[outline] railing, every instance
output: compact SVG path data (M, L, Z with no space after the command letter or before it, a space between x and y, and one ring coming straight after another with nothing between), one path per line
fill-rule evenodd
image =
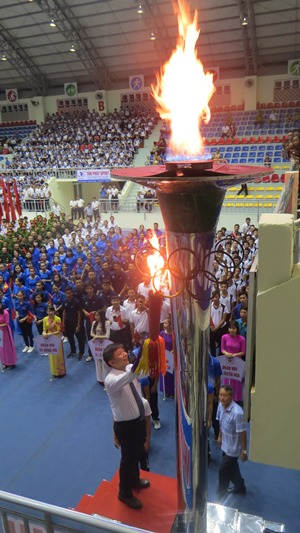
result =
M120 533L152 533L147 530L126 525L123 525L107 518L98 516L91 516L72 510L65 509L57 506L47 504L2 491L0 491L0 508L2 523L1 533L20 532L29 533L34 529L35 533L105 533L109 532Z

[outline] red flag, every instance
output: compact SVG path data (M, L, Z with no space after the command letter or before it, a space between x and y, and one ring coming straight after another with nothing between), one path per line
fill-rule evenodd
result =
M20 199L18 190L17 186L16 179L14 179L14 190L15 200L16 210L19 216L20 217L22 213L22 209Z
M4 180L2 180L3 196L4 205L5 217L7 222L10 222L10 214L8 202L7 203L6 189Z
M0 202L0 224L2 222L3 214L2 206Z
M13 200L11 195L10 186L8 186L7 195L8 195L8 199L11 215L11 217L12 221L16 221L16 217L14 205Z

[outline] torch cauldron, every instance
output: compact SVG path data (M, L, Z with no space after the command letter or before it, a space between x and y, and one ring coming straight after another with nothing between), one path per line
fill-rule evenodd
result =
M168 258L166 266L170 273L173 327L175 334L176 402L177 408L177 431L178 531L199 532L207 532L207 397L211 283L214 278L211 267L214 256L214 241L216 228L227 187L264 177L271 170L262 167L213 164L209 161L184 162L168 162L166 166L123 169L113 170L113 175L117 178L129 179L156 190L166 230L167 254Z

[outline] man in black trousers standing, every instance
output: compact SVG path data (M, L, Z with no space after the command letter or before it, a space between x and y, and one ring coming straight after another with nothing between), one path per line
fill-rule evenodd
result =
M106 347L103 354L104 360L111 370L105 379L105 388L109 397L114 421L114 431L118 442L121 448L120 478L118 499L131 508L138 510L142 508L142 503L133 493L134 489L139 490L148 488L151 484L148 480L140 478L139 461L142 449L148 451L150 445L149 438L146 434L146 417L150 417L151 411L148 401L142 397L140 385L135 374L131 371L132 367L129 363L127 352L124 349L122 344L113 343Z
M72 358L76 356L75 334L78 341L79 351L78 360L82 359L84 352L84 337L82 323L82 307L78 299L74 297L73 289L71 287L67 287L65 291L66 296L66 300L63 305L63 322L65 335L69 341L71 350L67 358Z

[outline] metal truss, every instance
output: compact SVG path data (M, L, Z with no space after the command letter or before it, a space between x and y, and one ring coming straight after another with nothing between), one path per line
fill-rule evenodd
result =
M32 89L35 96L40 95L42 96L46 94L47 84L47 79L31 59L20 47L12 35L5 29L0 22L0 48L5 55L10 64L28 84Z
M95 48L85 29L80 24L65 1L66 0L36 0L36 4L45 12L49 15L49 19L55 21L56 26L69 43L74 45L75 52L87 70L95 84L95 89L105 89L113 87L114 84L102 59Z

